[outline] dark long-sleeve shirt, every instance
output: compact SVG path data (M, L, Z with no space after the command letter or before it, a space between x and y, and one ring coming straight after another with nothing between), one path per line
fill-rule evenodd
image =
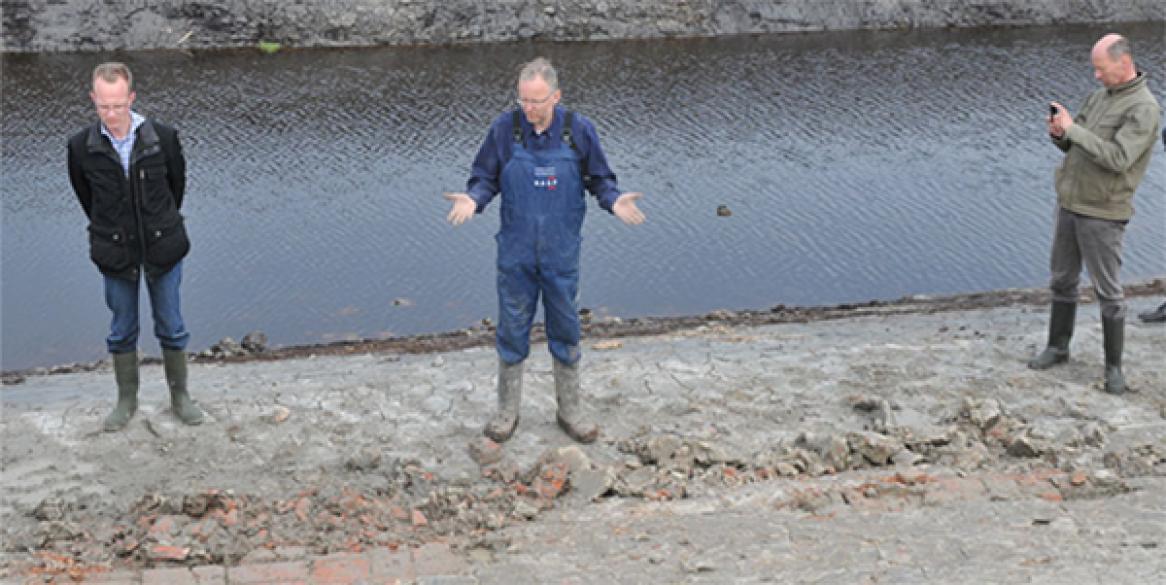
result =
M473 163L471 175L467 187L467 194L477 202L477 213L481 212L500 190L500 179L503 167L510 159L513 146L513 111L508 111L497 118L491 126L483 143ZM620 195L615 174L609 166L592 121L575 112L571 132L577 151L582 154L581 174L590 178L585 187L596 197L601 207L610 212L613 205ZM556 105L552 123L542 134L537 134L524 115L519 115L524 148L533 151L558 148L562 142L562 127L565 116L565 108Z

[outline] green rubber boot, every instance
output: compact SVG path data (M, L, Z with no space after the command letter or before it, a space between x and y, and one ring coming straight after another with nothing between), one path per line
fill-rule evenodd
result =
M200 425L204 419L204 413L190 398L187 388L187 365L185 352L180 350L163 349L163 361L166 378L170 391L173 414L184 423L190 425Z
M1128 390L1122 372L1122 357L1124 341L1124 318L1112 318L1102 316L1103 332L1103 343L1105 359L1105 382L1104 391L1111 394L1123 394Z
M600 427L586 416L580 401L581 389L578 363L570 365L561 362L557 359L553 359L553 371L558 408L556 417L559 425L570 437L581 443L592 443L597 439Z
M103 425L104 431L109 432L119 431L125 427L136 412L138 404L137 397L139 388L138 355L134 352L116 353L111 354L116 383L118 388L118 397L117 404L114 409L105 419Z
M1054 301L1051 310L1048 340L1048 345L1040 354L1028 362L1028 368L1043 370L1069 360L1069 345L1073 332L1077 304L1073 303Z
M483 430L484 435L499 443L506 441L512 436L518 425L520 408L523 368L523 362L508 364L500 359L499 363L498 384L497 388L498 404L498 411L485 426Z

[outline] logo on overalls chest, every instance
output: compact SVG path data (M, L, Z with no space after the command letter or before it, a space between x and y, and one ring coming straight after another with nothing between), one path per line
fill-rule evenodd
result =
M533 186L540 189L553 190L557 189L557 172L555 167L551 166L534 167L534 177Z

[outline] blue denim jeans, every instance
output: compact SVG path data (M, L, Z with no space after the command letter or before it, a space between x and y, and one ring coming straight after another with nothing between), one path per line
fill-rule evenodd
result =
M189 340L190 335L185 328L180 309L180 288L183 263L179 262L172 270L156 278L145 278L152 309L155 335L164 349L184 350ZM139 332L139 285L141 278L133 281L104 275L105 300L112 313L110 334L106 341L109 353L123 353L136 351Z

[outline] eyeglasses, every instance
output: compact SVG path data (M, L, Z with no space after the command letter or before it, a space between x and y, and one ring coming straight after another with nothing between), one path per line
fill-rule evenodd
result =
M108 112L114 112L124 110L129 108L129 103L123 103L121 104L97 104L96 107L99 111Z
M516 104L523 107L530 106L541 106L549 102L554 95L554 91L546 97L540 100L524 98L518 98L515 100Z

